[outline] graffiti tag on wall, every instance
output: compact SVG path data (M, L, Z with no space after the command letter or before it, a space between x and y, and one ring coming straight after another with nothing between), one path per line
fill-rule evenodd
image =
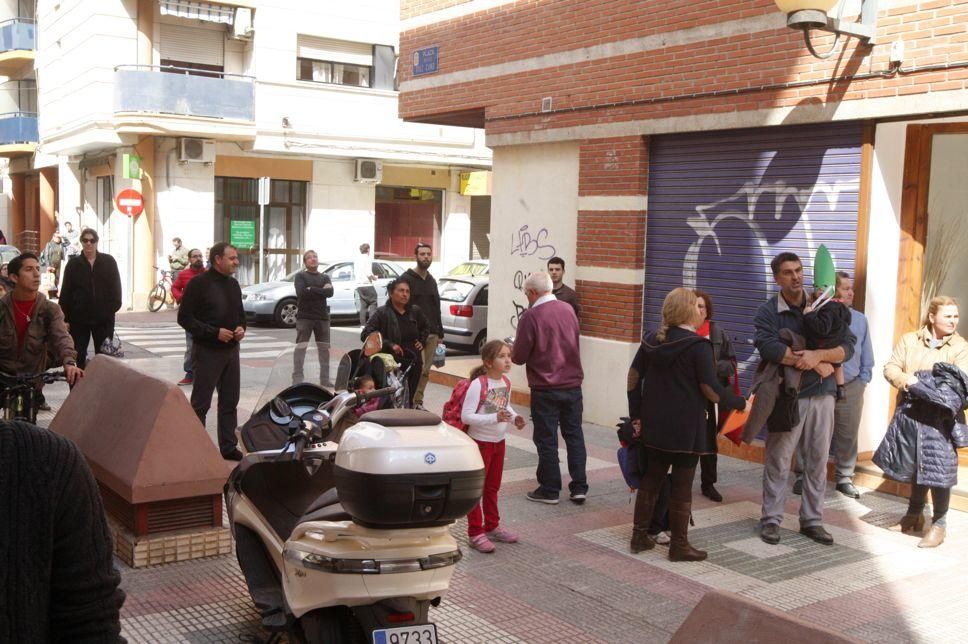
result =
M535 256L539 259L546 260L550 259L557 254L556 247L547 242L550 235L547 228L540 228L533 232L529 229L529 225L525 224L512 234L511 251L511 256L530 257Z

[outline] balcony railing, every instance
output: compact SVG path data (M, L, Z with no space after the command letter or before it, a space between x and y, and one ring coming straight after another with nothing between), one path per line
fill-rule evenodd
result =
M17 50L35 50L36 46L36 28L34 20L23 18L16 18L0 23L0 53Z
M39 139L37 114L28 112L14 112L0 115L0 145L22 144L37 143Z
M115 68L115 112L137 112L254 121L254 77L166 66L124 65Z

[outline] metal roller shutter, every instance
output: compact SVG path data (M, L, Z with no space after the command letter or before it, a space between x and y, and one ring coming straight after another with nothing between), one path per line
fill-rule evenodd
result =
M854 271L861 158L862 125L856 123L780 127L749 130L653 137L651 142L646 253L644 324L646 331L659 327L663 297L678 285L699 288L712 294L715 320L734 341L740 363L741 384L748 388L755 363L752 320L758 306L777 291L768 262L780 251L793 251L803 259L806 283L810 283L815 249L823 242L830 249L838 270Z
M489 259L490 235L490 216L491 196L472 196L470 212L470 259Z
M365 66L373 66L373 48L372 44L346 41L302 35L297 36L297 56L302 58L351 64Z
M207 29L167 23L161 23L160 59L208 65L219 66L224 66L224 47L225 33L224 29Z

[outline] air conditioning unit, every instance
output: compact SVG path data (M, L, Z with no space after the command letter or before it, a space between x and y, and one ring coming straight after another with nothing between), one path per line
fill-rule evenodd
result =
M214 140L195 138L181 138L179 141L179 161L183 162L214 163L216 156L216 143Z
M373 160L357 159L356 161L354 181L362 183L378 183L382 181L382 162Z
M235 9L234 19L230 33L231 38L237 40L251 40L254 33L252 12L252 8L244 8L240 7Z

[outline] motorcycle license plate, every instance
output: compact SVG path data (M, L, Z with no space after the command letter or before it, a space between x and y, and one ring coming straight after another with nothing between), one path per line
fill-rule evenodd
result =
M424 624L420 625L416 625L383 629L380 629L373 632L373 644L437 644L437 639L436 626L433 624Z

